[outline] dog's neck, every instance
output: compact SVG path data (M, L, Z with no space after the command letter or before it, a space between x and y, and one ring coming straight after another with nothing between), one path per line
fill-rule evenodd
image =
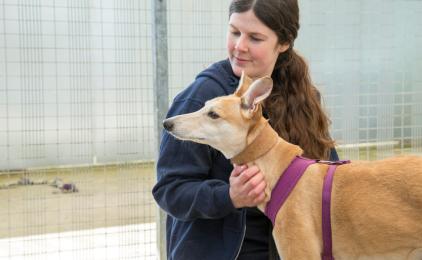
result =
M279 137L276 131L273 130L266 119L263 126L261 126L262 123L256 126L258 133L256 137L247 146L244 150L232 158L231 159L232 163L239 165L252 162L261 157L265 154L272 148L276 145L279 140ZM262 128L259 131L258 127Z
M263 174L267 184L265 190L265 202L257 206L261 211L265 212L265 206L271 197L271 192L275 186L278 180L296 156L303 154L303 150L298 146L290 143L279 137L277 133L264 118L258 124L251 133L255 136L255 137L243 151L231 159L232 163L239 165L247 163L250 165L253 164L257 165ZM257 133L252 133L252 132L257 131Z

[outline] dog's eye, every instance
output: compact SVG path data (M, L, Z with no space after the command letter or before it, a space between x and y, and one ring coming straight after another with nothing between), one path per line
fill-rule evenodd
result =
M211 118L214 119L218 119L220 116L216 113L213 111L209 111L207 115Z

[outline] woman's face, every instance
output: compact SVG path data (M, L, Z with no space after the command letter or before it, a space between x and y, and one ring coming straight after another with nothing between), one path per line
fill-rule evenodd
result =
M229 23L229 28L227 34L227 47L230 63L235 75L240 77L243 70L250 78L257 78L265 76L271 76L273 70L277 59L278 55L288 49L289 45L288 44L282 45L278 43L278 39L276 34L256 17L252 10L241 13L234 13L230 16Z

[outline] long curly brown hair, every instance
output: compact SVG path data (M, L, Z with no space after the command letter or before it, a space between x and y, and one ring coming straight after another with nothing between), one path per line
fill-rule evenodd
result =
M304 59L294 51L293 46L295 40L299 29L299 9L297 0L233 0L230 5L229 13L239 13L252 10L257 18L276 33L280 44L289 44L289 49L278 56L272 75L274 86L271 94L267 99L264 105L264 110L270 120L271 124L281 137L290 142L299 145L304 151L304 155L311 158L329 159L330 149L335 145L329 134L329 129L330 121L322 108L320 100L320 95L317 89L313 84L310 78L308 66Z

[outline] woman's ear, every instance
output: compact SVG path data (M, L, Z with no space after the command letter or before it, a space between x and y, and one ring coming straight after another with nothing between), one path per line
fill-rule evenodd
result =
M290 44L286 43L284 44L278 44L278 51L279 53L283 53L290 48Z

